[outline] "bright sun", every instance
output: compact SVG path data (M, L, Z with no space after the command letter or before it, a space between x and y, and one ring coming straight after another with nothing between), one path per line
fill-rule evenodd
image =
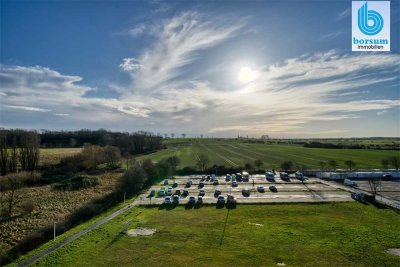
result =
M237 79L241 82L246 83L256 80L259 76L259 72L256 70L251 69L250 67L242 67L239 72L238 75Z

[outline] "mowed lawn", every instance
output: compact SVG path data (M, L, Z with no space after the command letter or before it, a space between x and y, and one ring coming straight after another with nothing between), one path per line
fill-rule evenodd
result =
M173 155L177 156L182 160L178 168L182 168L188 166L195 167L198 154L207 154L210 160L210 166L215 164L235 167L242 166L247 163L253 164L255 160L259 159L264 162L263 168L278 168L283 161L290 161L294 162L294 166L299 165L303 165L307 168L320 168L319 162L323 161L336 160L339 168L347 168L343 161L350 160L356 162L356 168L382 168L381 160L393 156L400 156L400 152L392 150L375 150L353 149L334 149L312 148L306 148L300 145L282 144L262 144L246 143L233 140L229 140L224 141L218 140L191 140L186 141L172 142L167 143L168 148L154 153L143 156L140 158L149 158L158 161Z
M42 259L35 264L38 266L212 266L275 266L279 263L283 263L287 266L400 266L400 257L384 253L387 248L400 248L400 215L391 209L380 209L354 202L349 203L256 205L240 205L234 210L218 209L214 206L202 207L198 209L187 209L180 207L169 209L135 207L130 211ZM123 223L131 220L129 228L144 227L157 229L153 236L131 237L120 233Z

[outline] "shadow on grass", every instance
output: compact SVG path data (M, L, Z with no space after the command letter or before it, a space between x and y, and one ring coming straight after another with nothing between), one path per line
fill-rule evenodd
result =
M157 209L162 210L172 210L176 208L178 206L174 204L166 204L164 203L158 206L160 207Z
M189 210L187 209L193 209L195 205L195 203L191 203L187 202L189 203L185 204L185 209Z
M223 203L217 202L216 205L216 209L223 209L225 207L225 203Z
M125 233L121 231L111 240L112 241L108 243L105 249L106 249L112 246L112 245L123 237Z

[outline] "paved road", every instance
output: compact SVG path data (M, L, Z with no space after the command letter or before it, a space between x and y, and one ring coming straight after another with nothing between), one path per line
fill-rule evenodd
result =
M18 264L18 266L28 266L32 264L41 258L47 255L52 252L53 252L69 243L74 241L83 235L92 230L106 223L127 211L137 205L135 200L135 202L122 208L111 214L99 221L89 226L75 234L65 239L64 239L32 257Z

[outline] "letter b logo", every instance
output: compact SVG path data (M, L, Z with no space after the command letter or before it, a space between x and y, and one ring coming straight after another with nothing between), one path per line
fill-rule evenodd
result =
M373 10L368 10L368 4L366 1L358 10L358 26L360 31L365 34L370 36L378 34L382 29L384 25L384 22L382 16L377 12ZM371 22L373 23L368 23Z

